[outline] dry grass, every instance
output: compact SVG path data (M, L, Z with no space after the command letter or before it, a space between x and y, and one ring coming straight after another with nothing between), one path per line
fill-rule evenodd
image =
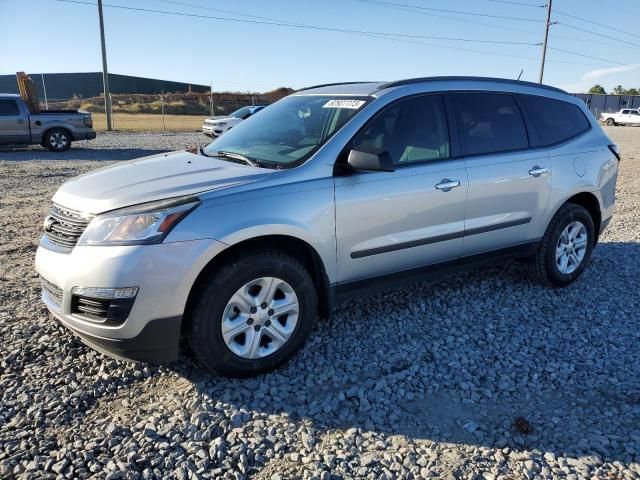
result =
M163 131L162 115L156 114L136 114L114 113L113 118L113 129L120 131ZM196 131L201 129L205 116L193 115L164 115L164 122L166 131ZM92 113L94 128L97 131L106 131L106 116L102 113Z

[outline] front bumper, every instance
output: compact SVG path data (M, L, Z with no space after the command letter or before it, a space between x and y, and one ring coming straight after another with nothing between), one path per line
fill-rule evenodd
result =
M74 133L74 139L77 140L91 140L96 138L96 132L92 130L88 131L78 132Z
M36 254L36 270L42 278L60 290L59 298L54 298L43 290L43 300L53 315L65 326L77 334L88 344L94 348L118 358L140 361L162 362L177 359L181 322L189 293L197 277L209 260L222 251L227 246L214 240L206 239L153 245L100 247L77 246L69 253L54 252L44 236ZM100 287L104 288L139 287L128 317L121 323L116 325L98 322L73 312L71 291L73 287Z
M205 124L202 128L202 133L206 135L211 137L215 137L219 135L220 134L219 130L216 134L216 130L213 126Z

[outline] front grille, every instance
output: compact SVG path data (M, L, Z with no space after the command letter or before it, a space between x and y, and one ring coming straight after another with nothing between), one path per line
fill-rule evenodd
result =
M76 244L91 220L92 216L73 211L53 204L51 209L44 222L45 235L55 245L68 249L72 249Z
M41 277L40 277L42 292L43 301L48 305L59 309L62 305L63 291L61 288Z

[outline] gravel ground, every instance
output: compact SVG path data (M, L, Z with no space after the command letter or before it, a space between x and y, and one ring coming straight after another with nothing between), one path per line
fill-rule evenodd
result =
M638 318L640 311L640 129L618 127L608 130L623 151L615 217L595 251L591 264L579 281L564 290L549 290L529 281L522 266L514 264L483 268L434 283L423 283L343 304L329 321L319 321L305 348L284 369L253 379L239 381L211 376L188 357L164 368L116 361L94 352L57 324L41 304L33 261L43 218L56 188L66 179L110 162L183 147L207 140L199 134L102 134L93 142L78 142L68 153L54 154L35 148L0 151L0 390L0 476L27 478L254 478L259 479L312 478L449 478L482 479L545 478L640 479L640 332Z

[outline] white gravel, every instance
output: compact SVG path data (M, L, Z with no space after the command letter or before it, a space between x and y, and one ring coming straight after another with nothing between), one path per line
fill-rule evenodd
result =
M616 213L581 280L563 290L550 290L529 281L522 266L513 264L491 267L350 302L340 307L330 321L320 321L305 348L283 369L254 379L236 380L212 377L189 357L165 368L115 361L91 350L53 320L41 303L33 261L43 219L53 193L64 180L110 162L206 142L201 134L100 134L97 140L77 143L68 153L55 154L36 148L0 151L0 393L0 477L17 478L254 478L258 479L421 478L508 479L519 478L640 479L640 279L640 129L618 127L608 130L623 150Z

